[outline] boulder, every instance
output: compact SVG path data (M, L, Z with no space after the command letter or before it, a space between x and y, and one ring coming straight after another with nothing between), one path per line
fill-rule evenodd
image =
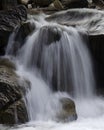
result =
M62 106L62 110L57 113L57 120L60 121L64 122L76 120L77 119L77 115L74 101L72 99L68 98L62 98L61 97L60 102Z
M7 109L5 109L1 110L0 115L0 123L8 125L19 124L27 122L28 120L27 110L25 104L23 100L22 99L18 101L17 101L11 105L9 105Z
M60 0L64 7L67 8L83 8L88 7L88 1L86 0Z
M52 3L51 3L49 7L54 10L63 10L64 8L62 4L59 0L56 0Z
M0 123L5 124L10 124L23 123L27 121L28 121L28 117L26 108L25 104L23 100L24 95L25 97L27 86L28 86L27 82L24 81L26 80L21 80L21 78L16 74L14 70L15 68L14 69L14 64L11 62L7 60L2 58L1 60L0 58L0 61L2 61L4 60L5 62L0 63ZM8 61L8 65L7 63Z
M25 21L27 18L27 11L25 7L21 5L22 6L18 6L9 10L1 11L0 12L0 55L4 55L5 53L5 49L7 45L8 41L8 39L13 30L18 26L20 26L21 22Z

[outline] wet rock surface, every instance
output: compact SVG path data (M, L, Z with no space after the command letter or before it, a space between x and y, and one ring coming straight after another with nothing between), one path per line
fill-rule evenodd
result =
M24 90L26 86L23 86L24 83L21 83L25 81L21 81L20 77L16 74L14 70L14 66L13 63L5 59L1 59L0 60L1 61L0 68L0 123L5 124L10 124L23 123L27 121L28 121L28 117L26 107L23 99L23 95L25 95ZM8 65L7 63L8 61ZM4 63L3 61L4 60Z
M22 26L17 27L13 32L14 37L13 41L11 41L8 45L7 47L8 51L7 53L10 55L16 55L19 50L24 44L26 40L27 37L32 34L35 29L35 25L33 23L29 22L24 22L20 25ZM10 45L9 44L12 44L12 47L8 49L8 48Z
M0 111L0 123L8 125L19 124L24 123L28 121L28 116L26 107L24 103L24 100L20 99L22 100L17 101L14 103L10 105L9 105L7 109L4 109ZM3 98L4 100L4 97Z
M58 121L66 122L76 120L77 118L76 110L74 101L72 99L68 98L62 98L61 100L60 98L60 102L62 105L62 110L58 112L60 113L57 114L57 117Z

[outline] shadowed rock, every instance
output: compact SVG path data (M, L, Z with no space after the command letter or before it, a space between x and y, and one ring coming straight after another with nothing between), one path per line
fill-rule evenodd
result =
M0 59L1 65L0 63L0 123L5 124L10 124L10 125L18 123L23 123L27 121L28 121L28 117L26 108L23 98L25 95L28 88L27 88L29 84L24 80L20 79L20 77L16 74L14 70L14 66L13 63L8 60L4 59ZM1 62L1 61L5 61L3 62Z
M24 44L26 40L26 38L30 35L31 35L35 28L35 25L30 22L25 22L23 23L22 23L20 27L16 28L13 32L11 36L12 38L12 39L8 44L7 48L7 52L6 53L10 55L16 55L19 50Z
M9 10L1 11L0 12L0 55L4 55L6 46L7 46L8 40L9 37L13 30L18 26L20 26L21 22L26 20L27 18L27 12L25 7L21 5L21 6L16 7Z

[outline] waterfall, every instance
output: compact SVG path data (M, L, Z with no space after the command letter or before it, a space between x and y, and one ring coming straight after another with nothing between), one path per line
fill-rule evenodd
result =
M73 27L69 27L55 23L49 23L44 20L45 21L37 19L40 21L38 22L34 22L34 23L36 27L32 35L28 36L26 42L18 51L15 58L16 58L17 66L18 70L17 73L22 76L23 76L30 81L31 85L31 89L29 93L27 95L27 103L29 115L31 120L40 119L44 117L47 119L51 118L54 119L54 115L61 107L59 101L62 97L70 97L70 96L76 99L83 99L83 98L87 99L93 97L94 91L94 81L93 76L92 65L90 57L89 52L86 46L86 42L84 38L87 34L81 30L78 29ZM10 36L9 42L6 54L11 54L10 52L12 49L14 45L9 43L11 39L15 39L15 37L14 33ZM56 92L56 94L53 93Z
M44 26L39 29L35 32L29 37L28 37L27 41L23 47L19 52L19 56L18 57L21 62L23 62L24 66L28 68L31 68L32 70L37 68L40 72L45 80L53 90L64 91L71 93L69 94L73 93L74 97L80 98L87 97L87 98L92 96L93 94L94 81L93 77L92 66L90 56L84 40L83 37L82 33L80 32L76 29L72 27L64 27L57 25L47 25L49 26Z
M90 9L69 9L71 10L56 13L49 16L46 16L43 14L33 16L29 16L30 20L35 26L33 33L26 38L21 46L18 42L17 47L15 46L17 29L11 34L6 52L6 56L12 59L16 64L16 73L22 78L26 79L30 84L29 90L28 90L25 98L25 102L27 106L27 109L30 120L28 123L17 126L6 128L0 125L0 128L6 130L39 130L43 129L48 130L70 130L84 130L82 129L91 130L104 130L104 97L99 96L95 94L94 90L95 88L95 84L93 70L92 62L89 51L87 47L87 30L90 35L95 34L103 34L104 22L103 18L104 12L96 10ZM62 105L59 100L64 98L70 98L75 102L76 110L78 116L77 120L71 123L70 121L66 123L60 122L56 118L56 114L62 110ZM51 22L48 21L50 19Z

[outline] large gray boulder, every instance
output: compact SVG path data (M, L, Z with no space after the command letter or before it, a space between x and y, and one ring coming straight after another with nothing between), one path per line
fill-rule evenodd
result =
M21 80L19 76L15 73L15 69L14 64L7 59L0 59L0 124L8 124L10 125L18 123L26 123L24 122L28 121L28 116L27 111L23 98L25 96L27 87L28 86L27 82L24 81L26 80Z

